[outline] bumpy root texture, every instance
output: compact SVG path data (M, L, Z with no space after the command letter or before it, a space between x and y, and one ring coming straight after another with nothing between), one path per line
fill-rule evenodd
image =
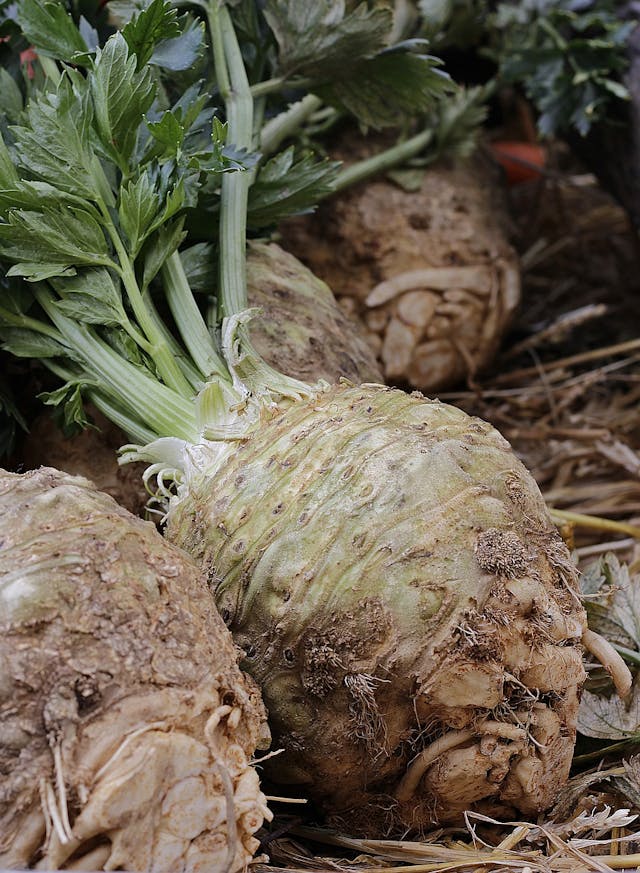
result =
M25 475L0 473L0 868L185 871L208 870L227 873L244 869L257 847L255 832L270 814L249 760L259 742L268 738L264 710L254 683L239 670L231 637L216 612L200 573L187 556L165 542L152 525L136 519L83 479L45 468Z
M349 318L338 305L329 287L298 260L277 245L253 242L248 247L248 289L249 305L261 308L260 317L250 324L251 338L258 352L281 372L311 383L323 379L330 383L337 382L342 376L355 383L383 381L382 372L357 320Z
M262 687L276 741L286 752L273 760L268 774L278 782L300 785L321 804L332 822L367 835L425 830L435 822L459 822L465 809L531 816L551 805L568 774L574 743L579 690L584 680L580 642L586 626L569 554L553 526L535 482L496 430L452 407L382 386L336 386L268 417L213 477L195 477L170 511L168 534L205 565L221 612L246 654L244 664Z
M473 161L453 167L441 164L427 170L419 190L407 191L388 180L376 180L354 187L321 205L316 214L295 219L283 227L283 244L331 286L344 310L364 323L367 340L379 359L386 383L412 386L428 393L439 390L478 372L493 359L520 299L520 277L518 260L505 232L506 212L495 167L487 158L477 156ZM336 151L348 160L361 155L365 144L351 142Z

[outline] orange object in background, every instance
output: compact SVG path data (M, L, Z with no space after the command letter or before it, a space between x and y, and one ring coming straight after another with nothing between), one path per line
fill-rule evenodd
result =
M536 143L521 141L497 140L489 144L495 158L505 171L509 185L514 185L540 178L546 162L546 148Z
M20 62L25 68L27 77L31 80L35 77L35 72L32 64L37 60L37 54L34 48L31 47L20 52Z

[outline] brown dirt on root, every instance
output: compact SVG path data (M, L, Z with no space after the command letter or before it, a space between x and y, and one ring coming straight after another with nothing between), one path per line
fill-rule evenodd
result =
M359 184L323 202L315 214L290 220L282 228L283 246L294 253L332 288L343 309L363 322L368 342L375 351L388 384L410 386L428 393L451 385L485 368L494 356L519 300L519 275L517 259L508 239L509 227L503 189L497 168L486 154L478 153L472 160L451 165L443 162L427 169L417 190L407 190L386 177ZM331 148L332 156L350 163L381 146L381 137L361 139L349 133Z
M252 836L262 820L263 798L248 760L265 734L265 714L257 687L237 667L237 650L214 607L198 567L164 540L152 525L135 518L85 480L44 467L21 476L0 471L1 544L0 581L0 867L23 869L38 862L44 869L62 869L72 855L91 853L98 847L106 856L83 869L127 869L196 869L200 853L208 857L215 868L243 869L258 845ZM179 808L188 790L195 791L202 813L190 832L192 810Z
M149 496L141 479L146 465L142 463L119 465L116 456L117 449L128 441L125 434L94 408L88 407L88 413L96 425L70 437L66 437L47 413L39 415L31 425L29 434L23 441L18 460L24 469L34 469L40 466L50 466L68 473L85 477L94 483L98 489L110 495L122 506L136 515L143 515Z

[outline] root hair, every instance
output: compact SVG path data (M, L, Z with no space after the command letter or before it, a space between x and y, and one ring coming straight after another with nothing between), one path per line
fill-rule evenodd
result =
M73 835L69 818L67 798L61 751L60 745L56 744L53 751L55 775L58 794L58 808L62 826L68 841L73 840Z
M226 767L222 766L219 761L213 761L213 770L219 775L223 787L226 805L227 840L228 844L224 867L222 873L228 873L232 868L238 845L238 836L237 823L235 814L234 789L232 780Z
M387 746L388 738L386 724L380 713L375 696L375 684L388 680L383 680L364 673L346 674L343 680L351 698L349 705L349 711L356 736L374 756L374 760L382 755L388 755Z

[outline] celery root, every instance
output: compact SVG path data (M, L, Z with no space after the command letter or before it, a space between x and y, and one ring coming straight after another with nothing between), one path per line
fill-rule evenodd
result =
M217 84L227 125L213 124L214 150L205 160L180 134L183 104L161 129L177 131L172 154L159 161L157 148L143 149L151 134L146 111L156 78L119 32L91 60L85 76L66 66L55 91L34 96L27 127L16 128L14 145L0 148L0 168L8 181L0 228L0 256L13 264L8 278L18 284L0 312L8 345L26 357L38 353L65 386L47 399L77 418L80 392L130 435L122 460L148 462L145 478L167 511L167 534L201 563L223 615L246 653L244 663L263 687L274 733L286 752L272 761L272 774L283 782L302 784L332 818L371 836L460 820L465 809L532 815L549 805L569 771L575 732L577 699L584 676L580 647L586 626L568 550L557 535L535 483L495 429L453 408L382 386L310 384L278 372L257 353L250 323L260 316L247 303L246 232L255 175L251 165L233 161L252 152L269 83L251 84L234 20L236 4L206 4ZM188 207L179 197L197 165L205 176L213 162L218 226L211 234L219 272L204 312L195 301L180 254L181 217L164 227L166 211ZM115 57L138 135L115 140L104 119L121 119L122 89L110 86ZM82 197L63 157L68 129L75 131L85 173ZM178 581L160 615L151 612L139 636L145 640L182 606ZM43 155L35 131L40 120L52 121L56 148ZM79 250L57 227L86 232ZM98 140L109 159L108 176L92 149ZM155 183L174 170L171 195ZM173 656L174 640L149 670ZM417 61L423 87L430 62ZM33 226L43 233L42 246L33 246ZM96 580L95 606L99 610L103 591ZM138 13L148 26L153 5ZM107 609L123 622L117 601ZM139 204L150 222L141 229ZM110 580L111 565L98 578ZM101 321L93 311L102 300Z
M568 775L574 742L579 689L584 679L580 644L586 625L569 554L552 524L537 485L496 430L452 407L389 388L333 386L268 417L219 465L208 466L204 454L170 507L167 534L209 569L209 578L222 614L247 655L243 664L262 687L275 740L287 753L273 760L269 774L278 781L301 785L325 807L333 821L368 834L424 828L436 821L458 821L465 809L533 815L550 804Z
M520 295L519 263L505 233L508 222L496 169L488 159L477 155L473 160L452 167L442 162L427 169L417 190L407 191L388 179L376 179L349 189L324 202L316 214L293 219L283 230L284 245L300 257L314 272L328 282L345 311L364 325L367 341L378 358L387 383L407 385L429 393L475 375L491 362L518 306ZM362 154L368 143L347 141L338 152L348 159Z
M269 813L249 758L266 734L264 710L255 685L239 671L231 638L212 605L196 566L177 549L164 541L151 524L136 519L82 479L45 468L29 474L0 473L0 627L2 635L0 646L0 867L59 869L193 870L238 871L245 868L258 844L253 835Z
M343 377L355 383L384 381L374 353L365 340L365 334L356 320L348 317L337 304L330 288L295 257L275 244L253 243L249 246L247 258L247 289L249 306L261 307L260 316L250 326L250 334L256 349L266 361L287 375L310 382L322 379L334 383Z

